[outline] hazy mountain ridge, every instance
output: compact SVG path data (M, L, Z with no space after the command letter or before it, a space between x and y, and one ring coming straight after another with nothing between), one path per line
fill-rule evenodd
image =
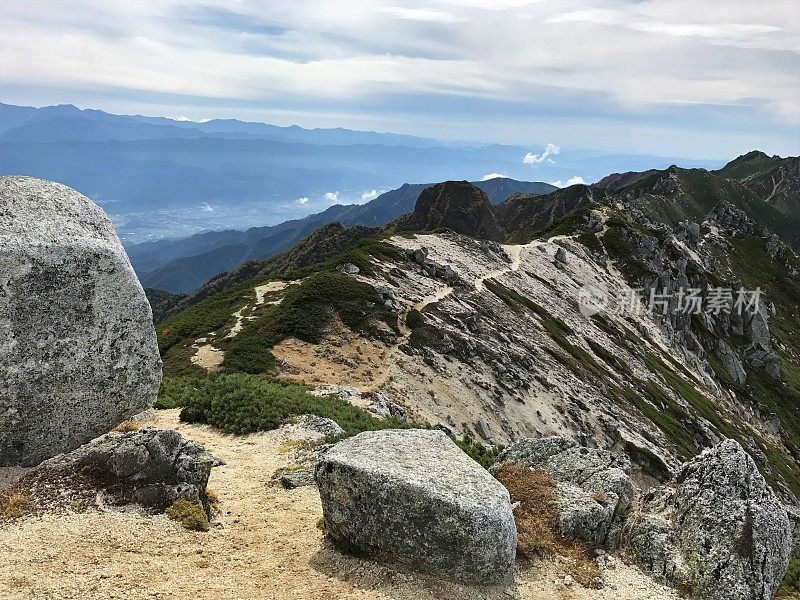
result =
M32 176L62 182L104 206L126 245L151 238L174 237L204 229L245 228L253 224L288 221L327 208L326 194L338 195L339 203L359 201L364 193L396 188L408 181L474 180L494 171L516 180L567 181L576 176L592 182L614 170L662 168L676 162L687 166L716 167L720 162L610 152L564 149L554 159L531 166L522 162L528 152L540 152L541 145L525 146L448 142L388 133L363 132L340 129L306 129L230 120L195 122L153 117L116 115L67 105L39 108L4 105L0 105L0 173Z
M322 212L301 219L288 221L275 226L257 227L242 231L207 232L179 240L164 240L136 245L128 248L132 263L145 287L181 292L192 292L216 275L233 269L244 262L252 260L264 260L288 248L319 227L328 223L337 222L347 226L362 225L369 227L382 226L404 214L412 212L418 196L431 184L405 184L399 188L386 192L363 205L334 205ZM541 194L557 190L555 186L540 182L524 182L503 178L495 178L473 184L487 193L490 200L497 204L510 195L523 192Z

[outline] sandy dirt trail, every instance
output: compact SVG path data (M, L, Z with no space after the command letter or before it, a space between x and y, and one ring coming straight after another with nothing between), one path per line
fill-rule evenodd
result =
M520 268L522 260L522 250L529 247L536 242L531 243L522 245L504 245L502 246L506 253L511 259L511 263L510 267L492 271L476 278L474 285L476 290L480 292L484 289L484 282L488 279L492 279L509 272L515 272Z
M213 471L210 485L221 497L221 511L208 534L186 531L165 517L115 512L44 516L0 525L0 597L7 600L128 599L179 599L196 598L205 600L292 599L328 600L353 599L430 600L438 599L607 600L677 599L672 592L657 585L633 569L622 565L606 572L607 589L593 590L560 584L564 576L554 563L542 562L532 568L518 569L511 587L482 589L396 572L376 564L341 554L327 547L317 524L321 516L320 500L315 487L286 491L270 482L275 470L292 463L291 440L311 435L295 427L243 436L223 435L207 426L178 423L178 410L158 411L149 425L177 428L183 435L203 443L207 449L228 462Z

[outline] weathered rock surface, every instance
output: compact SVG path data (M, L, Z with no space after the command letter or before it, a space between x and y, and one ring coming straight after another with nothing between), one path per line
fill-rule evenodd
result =
M295 489L301 487L311 486L315 484L314 473L313 467L306 467L285 473L280 476L280 484L286 489Z
M345 430L337 423L331 419L312 414L305 414L297 418L296 423L299 426L321 434L325 436L340 436L345 434Z
M179 498L203 505L208 513L209 508L206 490L211 468L225 463L205 452L202 446L193 441L184 439L178 431L170 429L160 429L147 427L134 432L121 433L113 432L66 454L59 455L40 464L38 469L68 469L75 472L88 475L119 501L135 503L163 511Z
M0 182L0 383L0 466L31 466L59 453L69 451L113 428L116 424L153 405L160 384L161 364L153 328L150 306L108 218L102 210L85 197L61 184L27 177L1 177Z
M326 533L339 547L418 571L441 574L460 581L476 583L495 583L503 581L512 569L516 546L516 529L507 490L457 447L443 432L424 430L384 430L363 433L340 442L320 457L316 469L316 478L322 501Z
M620 518L633 498L634 488L629 475L631 466L627 457L615 455L605 450L580 446L572 439L559 436L523 439L511 445L498 456L495 465L511 462L546 471L556 483L556 504L560 514L560 528L562 535L592 544L613 547L618 545L621 526Z
M640 516L630 519L628 545L638 563L673 584L690 589L693 598L705 600L768 600L772 598L787 569L791 543L791 532L786 510L760 474L753 460L735 440L727 439L684 464L676 479L676 486L661 488L645 494L637 511Z

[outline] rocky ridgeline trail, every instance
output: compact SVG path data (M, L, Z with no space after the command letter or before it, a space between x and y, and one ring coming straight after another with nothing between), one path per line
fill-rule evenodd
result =
M411 263L389 276L394 283L371 280L389 302L408 310L433 297L422 312L424 322L390 354L390 374L383 392L432 424L440 423L459 435L469 435L487 444L505 444L515 439L537 435L565 434L611 447L630 445L647 448L668 465L677 465L674 457L662 450L670 445L650 423L607 402L599 383L611 382L638 368L646 378L647 369L640 355L612 342L616 336L639 336L639 329L649 332L652 352L662 354L667 345L654 322L645 318L632 322L608 316L607 322L582 316L577 301L582 285L630 290L621 276L598 265L584 247L567 239L536 241L526 245L505 246L455 235L417 235L412 239L396 236L392 241L407 252ZM608 363L596 357L600 382L577 379L573 370L586 368L569 351L594 356L591 345L608 350ZM643 430L660 443L654 444L642 435Z

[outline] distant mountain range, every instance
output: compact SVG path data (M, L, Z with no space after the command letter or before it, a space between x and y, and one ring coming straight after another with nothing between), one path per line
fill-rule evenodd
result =
M542 145L520 146L441 141L404 135L336 129L305 129L231 120L183 121L161 117L125 116L64 105L36 108L0 104L0 174L21 174L63 182L97 201L110 214L125 245L156 238L184 236L203 230L239 229L285 221L324 211L334 203L356 203L411 181L477 180L494 172L518 180L594 182L610 172L664 168L672 164L710 168L720 166L722 162L583 150L564 150L541 160ZM524 165L523 157L530 152L540 156Z
M399 188L385 193L364 205L335 205L320 213L272 226L250 228L245 231L230 231L208 232L177 240L162 240L129 246L128 253L144 287L183 293L195 290L219 273L228 271L249 260L263 260L289 248L321 226L335 222L348 226L361 225L372 227L381 226L404 214L412 212L420 192L432 184L405 184ZM559 188L546 183L518 181L506 178L495 178L473 184L485 192L491 202L498 204L514 194L549 194Z

